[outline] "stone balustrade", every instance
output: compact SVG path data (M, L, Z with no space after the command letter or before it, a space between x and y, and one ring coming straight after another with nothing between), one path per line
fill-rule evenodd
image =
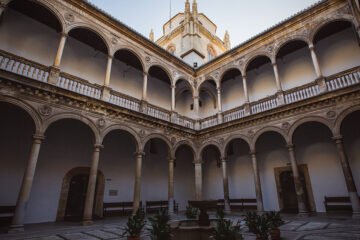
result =
M238 108L237 108L224 113L224 122L228 122L238 119L243 118L245 115L245 109L242 107Z
M4 51L0 49L0 70L6 71L38 81L48 83L50 68L37 63ZM97 99L101 99L102 93L102 86L96 84L92 84L87 81L77 77L61 72L59 75L56 86L86 96ZM327 91L330 92L360 83L360 67L356 67L346 71L336 74L325 79ZM292 89L285 91L284 96L285 104L289 104L314 97L321 94L318 84L314 82ZM133 111L140 112L140 100L131 97L121 93L111 90L109 100L110 103ZM275 95L250 103L250 114L255 114L270 110L279 107L277 96ZM148 104L145 114L155 118L170 122L171 118L170 112L154 105ZM245 110L243 105L223 113L223 122L230 122L245 117ZM195 129L195 120L183 116L177 115L172 123L191 129ZM220 124L217 114L216 115L200 120L200 129L205 129Z
M278 102L276 96L276 95L269 97L253 103L251 103L251 113L254 114L270 110L275 108L278 107Z
M101 97L101 88L94 85L86 81L82 80L70 75L62 73L59 77L58 81L56 85L61 88L87 96L93 98L100 99Z
M163 109L161 109L152 105L148 105L147 110L147 115L160 119L166 121L170 121L170 113L167 111Z
M299 87L286 92L285 91L284 97L285 95L285 103L288 104L292 103L306 99L316 96L320 94L320 90L318 85L315 83L311 83L311 84Z
M48 82L49 74L49 69L46 67L37 63L33 62L6 52L2 51L0 51L0 69L6 71L30 78L39 81L44 82Z
M342 74L336 76L338 77L328 79L327 78L326 83L328 91L334 91L343 88L360 83L360 73L359 68L355 68L345 72Z

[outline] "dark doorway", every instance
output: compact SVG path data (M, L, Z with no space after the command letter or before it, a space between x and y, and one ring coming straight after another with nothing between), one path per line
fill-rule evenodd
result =
M295 188L292 171L285 171L280 174L280 181L281 191L283 199L283 212L289 212L294 213L298 212L298 208L297 197L296 193Z
M82 218L85 205L86 194L87 190L89 175L87 174L80 174L72 177L70 183L68 196L66 206L65 217L64 219L68 221L80 221Z

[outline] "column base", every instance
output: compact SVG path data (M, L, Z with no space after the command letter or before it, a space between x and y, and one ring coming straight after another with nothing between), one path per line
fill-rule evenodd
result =
M80 223L84 226L89 226L94 224L93 220L84 220Z
M52 66L51 66L49 70L49 72L48 83L53 85L57 85L57 84L59 80L60 73L60 69L58 67Z
M19 233L24 232L24 225L11 225L8 230L8 232L9 234L14 233Z
M299 217L310 217L311 215L311 213L309 212L300 212L296 215Z
M110 98L110 96L111 88L104 86L102 90L101 99L102 100L106 102L109 102Z
M217 114L217 118L218 124L222 124L223 122L223 116L222 112L218 112Z
M352 218L356 219L360 219L360 212L353 212L352 214Z
M317 82L320 92L320 93L324 93L328 91L327 90L326 81L324 77L323 76L318 78L315 81Z

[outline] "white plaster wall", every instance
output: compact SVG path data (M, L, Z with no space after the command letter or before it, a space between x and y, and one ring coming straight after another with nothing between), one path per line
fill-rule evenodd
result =
M62 60L60 69L64 72L78 77L88 81L91 83L95 83L103 86L104 82L107 62L107 56L91 47L73 38L69 37L68 36L65 46Z
M28 17L21 14L9 8L3 14L3 18L0 24L0 48L11 53L15 54L42 64L46 66L52 65L55 57L60 40L60 35L53 29Z
M355 183L357 188L358 194L360 189L360 133L360 128L359 124L360 118L360 112L358 111L346 117L343 123L341 133L343 136L345 150L348 157Z
M285 147L285 142L283 138L279 135L273 132L268 132L261 136L256 145L257 157L258 164L260 175L261 186L264 206L264 211L279 211L279 203L276 186L275 173L274 169L278 167L285 167L289 161L289 155L287 150Z
M272 65L268 63L264 65L255 70L255 69L248 72L247 73L247 81L249 97L250 101L256 101L271 95L275 94L277 90L276 85L275 78Z
M143 80L143 75L142 71L125 64L125 63L114 58L113 61L111 76L110 83L110 88L114 89L114 90L136 98L141 100L142 96Z
M217 113L217 108L215 103L214 105L214 101L212 97L207 93L203 91L200 91L199 98L200 101L202 101L202 105L203 106L199 107L199 114L200 118L205 118L213 115Z
M192 67L195 65L192 65L196 62L198 65L198 67L204 63L205 61L205 59L201 58L197 53L193 52L191 52L191 53L187 55L182 59Z
M198 19L201 23L203 27L204 26L208 31L214 35L216 35L216 25L210 21L209 20L202 12L200 15L199 13Z
M171 88L170 83L166 83L156 78L152 77L149 74L148 79L148 83L147 94L148 102L156 106L158 106L168 110L171 110Z
M249 147L244 144L246 143L239 141L233 141L233 154L228 157L227 165L229 186L229 192L230 198L256 198L254 179L252 164L251 158L249 152Z
M245 103L244 88L243 90L242 80L242 76L238 76L234 78L229 80L224 83L221 84L221 90L222 106L222 110L225 111L240 106Z
M136 161L135 157L136 146L134 140L128 133L116 131L108 135L103 143L104 149L102 150L99 165L99 169L104 174L105 178L104 202L116 202L133 201L133 195L135 175L135 167ZM119 194L116 196L109 196L109 190L116 190Z
M359 45L355 37L354 31L351 27L347 29L342 31L318 42L316 45L316 51L320 64L324 76L329 76L350 68L355 67L360 65L360 50Z
M42 145L41 148L35 175L32 189L25 217L25 223L53 222L56 218L63 178L67 172L76 167L90 167L91 163L93 146L93 135L90 129L86 125L74 120L66 120L54 123L46 133L46 139Z
M180 147L176 154L176 166L174 170L174 197L176 201L179 205L179 211L184 211L188 204L188 200L195 200L195 172L193 163L194 159L192 151L188 148L184 147Z
M141 199L145 205L145 201L168 200L168 158L167 160L168 153L166 145L163 141L155 140L153 144L153 148L157 153L149 153L150 147L149 142L146 147L145 156L143 162L142 170L141 189Z
M193 118L197 117L194 110L191 110L191 105L193 104L193 100L192 95L190 91L187 91L177 96L179 97L176 100L176 111L181 115L188 117Z
M220 158L218 152L212 148L207 148L203 153L202 157L203 163L202 165L203 169L203 199L208 199L206 200L213 199L211 200L224 199L222 171L221 167L217 167L217 162Z
M35 132L33 121L24 111L19 111L19 109L15 109L12 105L5 104L0 101L0 150L1 154L0 161L0 206L15 206L17 199L26 165L29 157L32 143L32 136Z
M299 164L307 164L311 181L312 188L317 212L325 212L324 201L324 196L347 196L348 194L343 173L342 173L340 161L338 156L337 149L331 139L330 131L323 126L318 124L314 124L310 123L311 125L304 126L295 133L294 140L296 155L297 160Z
M183 21L185 16L184 13L180 13L178 14L172 19L171 20L171 29L170 26L170 22L164 25L163 27L164 35L167 35L172 32L175 28L179 27L181 21Z
M279 73L280 81L282 85L282 89L285 90L291 89L312 82L316 79L316 76L309 49L306 47L284 56L282 59L277 58L277 62Z

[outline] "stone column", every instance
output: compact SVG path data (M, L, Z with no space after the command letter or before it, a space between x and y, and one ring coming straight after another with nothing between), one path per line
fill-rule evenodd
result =
M341 163L342 168L346 183L353 211L353 217L355 217L359 218L360 216L360 203L359 198L356 187L353 177L352 173L348 160L344 147L343 143L343 139L342 136L335 136L333 138L336 144L338 151Z
M26 209L30 195L37 163L40 150L41 144L44 139L44 135L33 135L33 141L32 146L29 158L23 178L21 187L19 192L15 211L14 216L12 220L12 224L9 229L9 232L20 232L24 230L23 226L24 222L25 215Z
M217 89L218 106L218 112L221 113L222 111L221 95L221 89L219 86Z
M135 180L134 188L133 207L133 213L131 214L135 215L140 206L141 187L141 182L142 168L142 164L143 156L146 154L143 152L139 152L137 153L136 154L136 161Z
M257 163L256 152L250 152L251 155L253 167L254 177L256 192L257 206L257 210L258 212L262 212L264 211L263 204L262 194L260 178L258 167Z
M104 84L105 87L109 87L110 84L111 72L113 57L114 56L108 55L107 65L105 77Z
M244 91L245 98L245 102L247 103L251 102L249 100L248 90L247 83L247 78L245 74L244 76L242 76L243 87Z
M143 75L143 88L142 99L143 101L147 101L147 89L148 77L148 73L144 72Z
M310 44L309 47L313 63L317 78L321 78L322 77L322 73L318 60L314 47L314 45L312 44Z
M168 180L168 210L169 214L173 214L174 212L174 165L175 159L169 159Z
M223 181L224 199L224 204L225 212L229 212L231 211L230 207L229 196L229 186L228 181L227 166L227 162L226 158L221 158L222 173L223 177Z
M90 171L88 184L86 196L85 203L83 218L83 225L88 225L92 224L93 207L94 203L95 193L97 178L98 166L100 154L100 151L103 146L98 144L95 144L93 150L93 154L91 166Z
M171 87L171 111L175 111L175 87L173 84Z
M194 106L194 111L197 117L199 116L199 96L194 96L193 98L194 104L193 102Z
M290 159L292 170L295 187L296 192L297 196L298 205L299 213L300 216L306 216L310 213L309 212L306 205L305 193L305 189L304 189L300 179L300 176L294 150L294 145L289 144L287 147L289 152Z
M196 200L202 200L202 162L200 161L196 161L195 163L194 161L195 169L195 196Z
M58 68L60 67L61 62L66 41L67 37L67 34L62 32L61 37L57 52L54 62L53 67Z
M277 89L278 92L282 92L282 88L279 75L277 63L275 62L272 63L272 64L275 77L275 78Z

